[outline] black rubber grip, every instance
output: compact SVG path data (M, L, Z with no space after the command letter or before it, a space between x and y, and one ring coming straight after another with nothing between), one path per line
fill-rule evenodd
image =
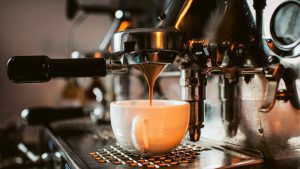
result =
M69 59L51 59L46 56L14 56L8 60L7 65L7 73L9 78L12 82L19 83L47 82L54 77L101 77L106 76L106 62L104 58L91 58Z
M60 108L40 107L36 107L34 108L25 109L21 112L21 116L22 120L25 124L32 125L47 125L53 122L57 121L70 119L84 117L90 115L81 107L77 107L79 108L74 107Z
M14 56L9 59L7 63L7 73L10 80L17 83L20 82L46 82L50 80L51 78L49 69L50 67L49 62L49 58L46 56L36 56L32 57L22 56Z

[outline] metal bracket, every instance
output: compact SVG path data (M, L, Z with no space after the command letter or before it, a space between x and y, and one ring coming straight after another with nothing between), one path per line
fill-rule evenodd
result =
M280 79L283 77L284 71L284 67L280 64L272 64L264 71L265 73L265 77L267 78L267 82L266 91L264 95L263 102L261 106L260 107L260 111L263 112L269 112L273 107L275 103L277 94L277 91Z

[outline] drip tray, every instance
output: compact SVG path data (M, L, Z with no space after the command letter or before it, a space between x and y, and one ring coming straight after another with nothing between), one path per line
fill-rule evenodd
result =
M48 144L54 152L57 151L61 152L69 168L82 168L86 169L113 168L121 169L136 168L159 168L192 169L199 168L203 169L220 168L249 168L253 169L258 168L263 168L263 159L261 153L257 151L244 148L230 144L221 143L203 138L197 142L192 142L187 138L184 139L181 144L171 152L165 155L160 156L144 157L133 154L125 150L117 144L112 132L110 125L103 125L97 126L92 124L87 120L72 120L74 121L58 123L52 127L52 131L46 130L45 138Z
M88 154L101 165L104 167L108 166L112 168L134 167L151 168L217 168L223 168L248 167L246 166L253 168L257 165L263 163L262 159L253 157L226 149L224 147L202 146L184 141L183 143L169 153L165 155L144 157L137 155L131 153L124 149L118 145L114 145L106 146Z

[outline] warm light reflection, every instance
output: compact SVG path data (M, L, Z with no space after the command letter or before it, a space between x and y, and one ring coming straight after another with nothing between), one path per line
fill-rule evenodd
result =
M280 67L279 63L275 68L273 72L272 76L276 76L278 73Z
M163 47L162 44L163 46L162 41L162 32L155 32L156 42L156 48L162 48Z
M94 53L94 58L101 58L101 56L102 56L100 52L99 53L98 51Z
M118 32L123 31L129 28L131 24L131 22L127 21L122 21L117 31Z
M276 131L280 131L282 129L282 125L281 127L282 121L281 123L280 119L274 119L273 125L275 130Z
M108 52L111 53L112 53L112 48L111 44L108 48Z
M189 0L185 6L184 7L184 8L180 14L178 19L175 25L175 28L178 29L181 22L183 18L186 14L191 5L193 1L194 0Z
M152 55L152 59L153 61L157 61L158 62L159 61L159 57L157 52L153 52Z
M268 41L270 42L267 42L267 44L269 47L269 48L274 50L275 48L274 43L272 41Z
M234 156L232 156L230 160L232 165L240 162L242 160L238 157Z
M189 46L189 48L193 48L193 45L198 44L202 45L203 46L208 46L209 42L208 40L189 40L188 44Z
M234 44L231 44L230 46L230 50L233 51L235 47Z

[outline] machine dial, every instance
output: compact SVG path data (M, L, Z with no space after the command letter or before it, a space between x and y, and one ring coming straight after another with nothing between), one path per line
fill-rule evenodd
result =
M275 40L279 43L284 46L291 45L296 45L299 43L300 39L300 5L296 3L292 2L282 4L275 12L273 15L273 21L271 25L271 32L274 39Z
M270 55L276 55L279 57L293 58L300 55L300 1L296 0L278 0L274 1L272 0L268 0L264 12L264 21L263 19L264 24L263 28L264 32L264 38L268 47L271 51Z

